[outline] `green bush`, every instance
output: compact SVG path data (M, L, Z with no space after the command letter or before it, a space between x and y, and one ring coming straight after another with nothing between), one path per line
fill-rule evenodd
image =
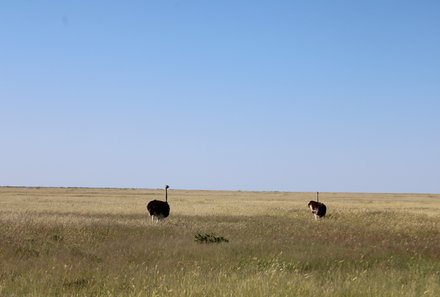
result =
M209 234L207 233L203 234L199 233L195 235L195 241L199 243L220 243L224 242L228 243L230 241L222 236L217 236L213 234Z

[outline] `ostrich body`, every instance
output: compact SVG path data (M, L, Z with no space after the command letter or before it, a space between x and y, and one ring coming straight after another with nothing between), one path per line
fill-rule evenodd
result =
M323 203L319 202L319 192L317 192L317 201L313 201L313 200L308 203L308 206L313 214L314 214L316 220L325 216L326 212L326 205Z
M155 217L157 221L158 221L165 218L169 216L170 210L169 203L168 205L167 198L167 190L169 187L167 184L165 187L165 201L155 200L150 201L147 205L147 209L151 217L153 222L154 222Z

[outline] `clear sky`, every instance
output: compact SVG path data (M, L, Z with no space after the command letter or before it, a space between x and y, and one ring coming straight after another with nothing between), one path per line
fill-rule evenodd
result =
M168 183L172 188L286 191L330 191L440 193L440 1L371 0L367 1L245 1L172 0L116 1L56 1L4 0L0 5L0 185L161 188Z

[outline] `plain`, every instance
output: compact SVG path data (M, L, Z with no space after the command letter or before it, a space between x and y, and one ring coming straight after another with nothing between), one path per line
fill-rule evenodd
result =
M132 189L42 188L0 187L0 296L253 296L412 296L440 296L440 195L341 193L320 193L320 200L327 205L327 218L315 221L307 206L308 201L315 198L315 193L247 192L169 190L170 217L154 225L146 211L147 201L163 198L163 190ZM219 243L199 243L195 239L202 234L213 234L229 241Z

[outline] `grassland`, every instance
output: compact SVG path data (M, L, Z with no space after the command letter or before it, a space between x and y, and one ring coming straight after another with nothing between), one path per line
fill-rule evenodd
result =
M355 194L345 193L322 193L320 197L328 206L328 218L316 222L306 207L308 201L314 198L314 193L190 191L169 190L171 213L169 219L154 225L146 213L145 205L150 200L163 197L162 190L122 189L24 188L0 188L0 296L240 296L440 296L440 195ZM221 236L230 241L216 244L200 244L194 241L195 235L207 233Z

